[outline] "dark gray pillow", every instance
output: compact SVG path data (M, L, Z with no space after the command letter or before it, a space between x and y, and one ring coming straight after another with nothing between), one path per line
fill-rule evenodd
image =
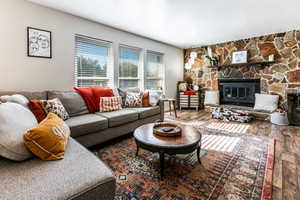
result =
M140 89L138 88L118 88L119 95L122 97L122 105L124 108L126 99L126 94L127 92L138 93L140 92Z
M83 99L80 94L75 91L48 91L48 99L52 99L57 98L60 100L70 116L72 117L89 113L88 109Z

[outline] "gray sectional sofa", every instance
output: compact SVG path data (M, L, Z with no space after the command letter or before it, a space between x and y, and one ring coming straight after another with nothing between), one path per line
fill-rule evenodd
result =
M90 114L81 96L76 91L54 91L32 92L4 91L0 91L0 96L4 95L21 94L25 96L30 100L35 99L47 99L60 98L71 118L65 121L69 126L71 130L71 137L63 160L55 161L42 161L36 158L21 162L15 162L2 158L0 158L1 199L20 199L24 200L39 199L87 199L107 200L114 199L114 195L116 186L116 180L110 169L92 153L83 147L89 147L132 132L136 128L146 123L150 123L159 120L164 120L164 110L162 101L157 107L137 108L123 108L122 110L104 113L98 113Z

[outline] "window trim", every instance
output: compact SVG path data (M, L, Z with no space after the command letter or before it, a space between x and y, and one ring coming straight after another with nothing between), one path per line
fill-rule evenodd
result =
M108 86L113 87L114 85L114 59L113 42L108 41L91 37L78 34L75 34L74 41L75 46L74 51L74 62L75 60L74 66L75 70L74 71L74 83L75 87L80 87L80 85L78 85L78 80L108 80ZM107 71L107 76L105 77L79 77L78 75L77 62L78 57L77 54L77 47L76 49L77 42L81 42L90 44L95 45L106 47L108 48Z

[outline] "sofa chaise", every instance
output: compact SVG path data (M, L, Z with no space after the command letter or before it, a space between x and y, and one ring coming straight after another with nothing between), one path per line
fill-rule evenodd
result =
M82 97L76 91L48 91L36 92L0 91L0 96L4 95L21 94L30 100L35 99L48 99L59 98L71 117L65 121L71 129L71 137L63 160L55 161L43 161L36 158L31 159L21 162L14 162L0 157L0 175L1 183L0 187L1 193L1 199L20 199L24 200L39 199L87 199L107 200L114 199L114 195L116 186L116 180L110 169L99 159L92 153L84 147L89 147L132 132L136 128L146 123L150 123L159 120L164 121L164 109L162 101L158 106L152 107L130 108L123 108L122 110L104 113L89 113Z

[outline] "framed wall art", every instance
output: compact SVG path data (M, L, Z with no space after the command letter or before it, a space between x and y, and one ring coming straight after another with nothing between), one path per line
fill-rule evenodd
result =
M49 58L52 58L52 39L51 32L46 30L39 29L30 27L27 27L27 53L29 57Z
M246 50L244 51L236 51L232 52L232 64L236 64L247 63L247 52Z

